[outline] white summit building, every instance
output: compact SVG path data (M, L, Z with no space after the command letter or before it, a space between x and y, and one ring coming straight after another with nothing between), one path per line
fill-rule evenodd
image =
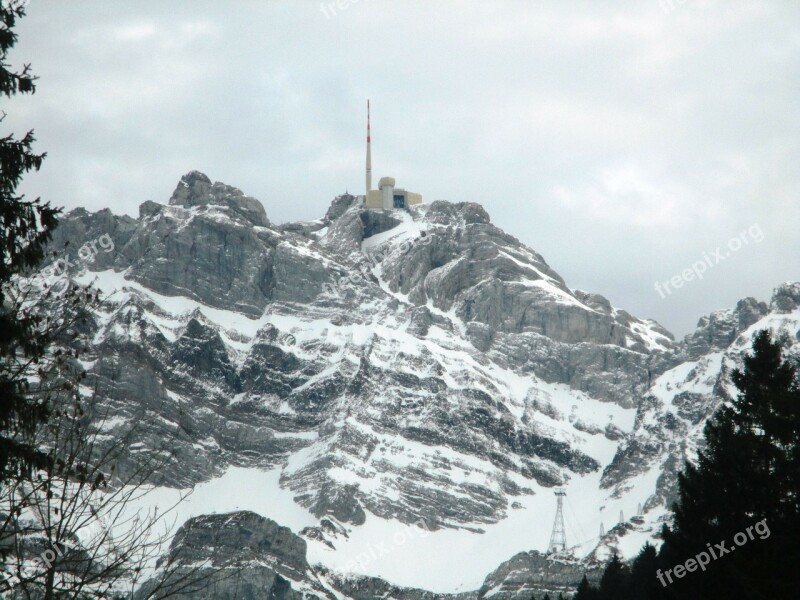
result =
M372 189L371 141L370 104L368 99L367 143L366 166L366 184L365 207L371 209L402 209L412 205L422 204L423 200L421 194L414 193L401 188L397 188L395 179L391 177L382 177L379 182L377 191Z

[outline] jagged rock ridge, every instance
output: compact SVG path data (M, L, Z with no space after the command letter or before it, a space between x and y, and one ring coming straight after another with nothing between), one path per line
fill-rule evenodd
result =
M375 522L421 523L432 532L452 530L475 536L503 523L556 486L573 486L604 499L587 521L600 522L603 513L642 503L649 517L627 537L651 536L673 491L676 470L717 403L730 397L726 374L747 342L746 331L781 313L791 323L798 306L798 284L780 287L769 307L752 299L700 321L698 331L679 344L659 325L615 308L600 295L570 289L541 256L492 224L479 204L439 202L405 211L367 211L350 194L337 197L322 220L278 226L270 222L261 204L238 190L193 171L182 178L167 205L144 202L138 219L74 210L58 229L52 246L77 245L107 233L114 240L114 252L100 253L72 274L79 283L94 282L108 297L86 334L92 345L83 362L119 428L133 422L147 423L138 444L154 449L169 439L175 459L154 484L183 487L212 479L232 467L279 471L279 484L317 523L303 529L317 558L342 552L353 543L348 535ZM621 544L619 531L580 550L600 553ZM636 477L652 472L652 490L636 490ZM546 538L553 515L535 519ZM522 541L510 555L530 548Z

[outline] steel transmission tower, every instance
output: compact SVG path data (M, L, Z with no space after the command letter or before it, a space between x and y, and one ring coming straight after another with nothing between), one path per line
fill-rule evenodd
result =
M564 521L563 514L563 499L566 495L563 489L559 489L554 492L557 499L557 510L550 539L548 551L552 553L559 552L566 552L567 547Z

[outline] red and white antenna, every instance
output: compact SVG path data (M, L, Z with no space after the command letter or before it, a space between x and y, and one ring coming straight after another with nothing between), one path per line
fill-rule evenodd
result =
M372 175L371 152L371 135L370 112L370 101L368 98L367 103L367 143L366 166L366 196L368 196L369 192L372 188Z

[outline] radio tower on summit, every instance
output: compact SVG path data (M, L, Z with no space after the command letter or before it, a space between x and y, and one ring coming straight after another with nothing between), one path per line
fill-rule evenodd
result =
M566 538L563 514L563 498L567 495L562 489L558 489L554 492L557 499L557 510L554 522L548 549L549 553L567 552Z
M421 195L396 186L396 180L392 177L383 177L379 179L377 191L372 188L371 127L370 102L368 98L367 103L367 133L366 164L365 191L364 206L368 209L384 210L407 209L412 206L422 204L423 200Z
M367 103L367 142L366 165L366 191L365 198L367 198L372 187L372 172L371 149L371 136L370 113L370 102L368 98Z

